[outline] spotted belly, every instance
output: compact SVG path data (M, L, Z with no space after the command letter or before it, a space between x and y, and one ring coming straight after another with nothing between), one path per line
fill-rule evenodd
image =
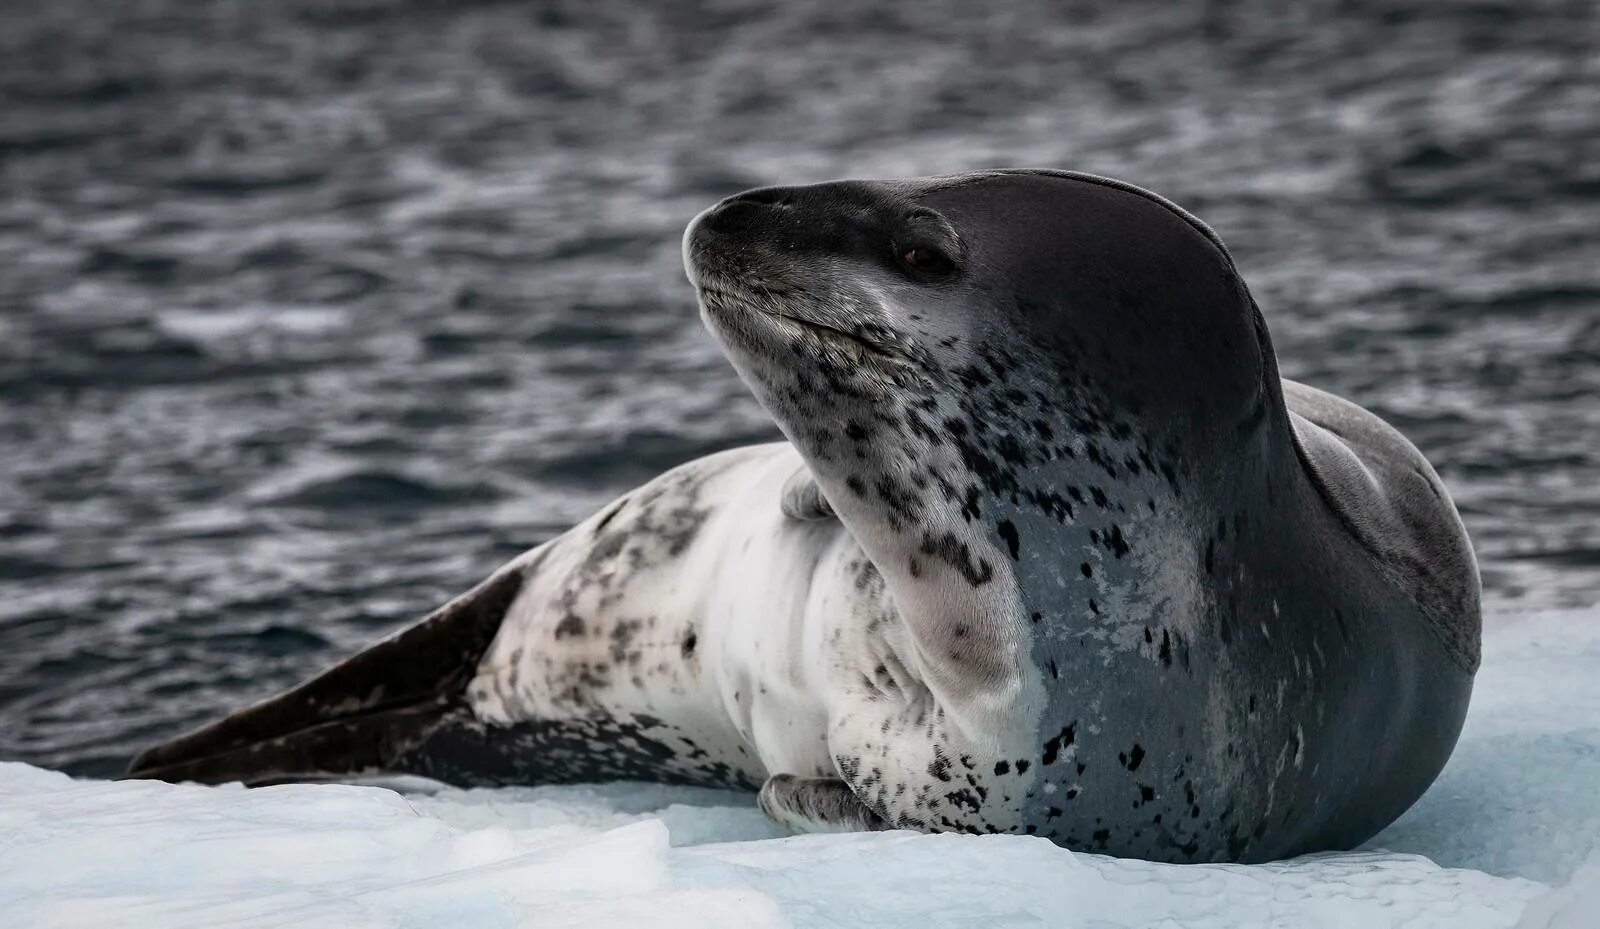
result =
M801 523L785 517L780 508L782 484L801 464L788 445L768 445L710 456L669 472L525 557L525 583L467 689L468 705L484 727L484 747L467 752L481 768L485 750L506 756L507 778L525 783L630 778L755 789L772 772L820 774L834 769L827 747L827 659L828 591L834 575L860 553L837 522Z

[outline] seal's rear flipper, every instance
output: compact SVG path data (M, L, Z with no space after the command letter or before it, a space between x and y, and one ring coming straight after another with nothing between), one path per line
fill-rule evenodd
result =
M462 695L523 582L521 570L507 569L450 602L419 623L375 645L305 683L140 754L133 760L126 777L214 783L234 781L256 784L354 774L429 774L423 745L446 731L476 726Z

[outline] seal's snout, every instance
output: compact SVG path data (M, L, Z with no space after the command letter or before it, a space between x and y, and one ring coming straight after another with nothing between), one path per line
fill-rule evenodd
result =
M702 287L710 277L742 277L752 273L771 278L778 271L766 249L782 236L783 221L796 211L793 188L768 187L749 190L724 199L698 215L687 227L683 242L683 255L686 270L692 283Z

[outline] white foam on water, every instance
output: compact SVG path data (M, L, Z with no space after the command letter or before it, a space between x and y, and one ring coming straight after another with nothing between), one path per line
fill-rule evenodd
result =
M908 927L1227 927L1596 929L1600 916L1600 609L1494 617L1470 714L1451 764L1421 802L1363 849L1263 865L1172 866L1072 853L1035 838L891 833L786 837L763 817L746 794L635 784L472 790L295 784L261 789L85 781L19 764L0 764L0 925L22 927L427 927Z

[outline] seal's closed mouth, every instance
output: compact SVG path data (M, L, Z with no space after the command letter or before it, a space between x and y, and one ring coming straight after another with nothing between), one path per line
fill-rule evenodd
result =
M768 311L768 315L806 329L825 339L839 340L851 343L875 354L900 360L898 355L877 344L859 336L825 323L788 314Z
M706 308L716 312L744 312L760 315L790 338L808 336L816 340L842 348L855 357L867 356L899 364L908 364L911 360L894 347L817 319L796 314L783 305L783 298L805 292L803 288L765 285L755 286L721 278L709 280L702 277L696 284Z

